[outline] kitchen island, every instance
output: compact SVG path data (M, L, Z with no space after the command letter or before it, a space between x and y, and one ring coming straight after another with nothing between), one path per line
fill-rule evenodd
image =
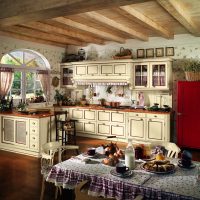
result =
M0 128L1 132L0 137L0 149L3 150L19 153L32 156L39 157L40 157L42 144L43 144L50 140L50 138L52 122L51 117L55 114L46 112L38 114L25 114L18 112L1 112L0 115Z

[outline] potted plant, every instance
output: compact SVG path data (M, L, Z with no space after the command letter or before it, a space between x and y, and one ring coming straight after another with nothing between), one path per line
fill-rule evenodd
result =
M100 99L99 100L101 106L105 106L106 100L107 99L102 98Z
M186 80L191 81L199 81L200 79L200 60L191 58L189 59L180 59L178 62L178 63L183 69L185 73L186 79Z
M63 95L57 90L55 90L56 94L55 92L54 98L57 103L57 105L62 106Z

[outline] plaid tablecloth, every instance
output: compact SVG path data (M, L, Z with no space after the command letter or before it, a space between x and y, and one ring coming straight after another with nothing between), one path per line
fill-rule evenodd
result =
M90 180L89 194L95 196L112 197L118 200L132 200L136 195L141 193L147 199L167 199L171 200L184 199L184 200L189 199L200 199L200 184L196 184L196 169L187 170L183 169L177 167L175 173L162 175L152 174L144 171L140 169L140 164L138 163L136 168L133 172L132 177L122 178L111 175L110 171L115 168L101 163L102 159L92 159L92 161L87 164L81 161L85 158L81 155L77 156L79 157L69 159L54 166L51 170L47 178L47 181L55 183L55 185L60 186L64 188L73 189L76 185L84 180ZM177 163L177 160L173 160L173 162Z

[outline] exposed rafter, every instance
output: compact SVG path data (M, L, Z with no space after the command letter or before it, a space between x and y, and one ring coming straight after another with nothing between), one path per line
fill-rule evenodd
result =
M73 20L62 17L57 17L59 18L54 18L53 20L66 25L82 30L86 31L90 33L92 33L98 36L99 37L112 41L115 41L121 43L125 43L125 39L122 38L113 34L103 31L97 29L84 24L79 23L74 21Z
M116 29L129 34L134 38L135 38L139 39L143 41L147 41L148 40L148 36L144 33L141 33L137 31L133 30L133 29L128 27L113 20L109 18L104 16L104 15L98 13L98 12L92 11L94 12L88 12L84 14L88 16L91 18L97 21L107 25Z
M166 10L167 10L170 15L171 15L178 21L191 33L197 36L200 36L200 29L193 21L191 17L191 16L188 15L183 6L180 2L173 0L167 0L169 1L163 0L157 0L158 3Z
M92 0L37 0L29 0L27 1L17 0L13 2L13 0L0 0L0 26L8 26L20 24L32 21L36 21L48 19L57 17L62 16L67 16L95 10L108 9L106 8L118 6L127 5L149 1L150 0Z
M38 22L31 22L27 24L21 24L24 26L29 28L36 29L40 31L43 31L49 33L58 34L63 37L63 35L65 35L71 37L75 39L81 40L88 43L104 44L104 41L100 39L93 37L81 34L77 31L61 28L46 24Z
M38 39L33 37L29 37L24 35L19 34L5 31L1 31L0 29L0 35L6 36L22 40L34 42L44 44L56 46L65 48L66 46L66 45L59 43L54 42L46 40Z
M129 6L124 6L120 7L120 9L116 9L119 13L122 10L126 12L134 18L134 20L140 24L141 24L146 27L149 28L160 35L168 39L172 39L173 37L173 33L170 31L164 28L152 20L148 17L144 15L140 12L133 8Z
M39 39L51 41L59 43L75 45L80 46L84 46L84 44L83 43L73 39L69 39L65 37L57 36L58 35L49 34L39 31L27 28L16 26L12 26L14 27L6 27L5 29L1 29L4 31L8 31L14 33L16 33L30 37L38 38Z

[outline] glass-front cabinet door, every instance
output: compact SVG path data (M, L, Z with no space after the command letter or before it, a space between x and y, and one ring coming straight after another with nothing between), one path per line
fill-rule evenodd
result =
M134 87L137 88L144 88L148 87L149 83L148 84L149 69L149 65L147 63L143 63L141 64L134 64Z
M156 64L152 63L150 67L151 69L151 82L150 87L161 88L166 88L167 86L167 72L166 63L157 63L159 64L155 63Z
M72 82L73 78L73 66L68 64L69 65L61 65L61 87L73 87L73 80Z

